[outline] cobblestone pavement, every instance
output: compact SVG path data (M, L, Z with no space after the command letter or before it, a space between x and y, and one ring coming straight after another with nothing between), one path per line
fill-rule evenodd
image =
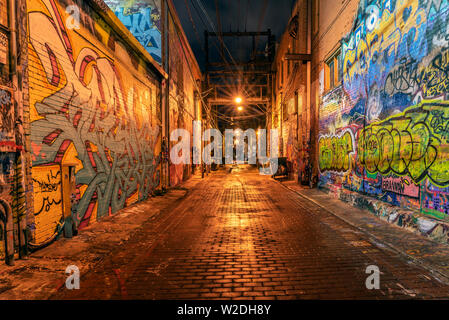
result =
M370 240L369 236L354 228L320 207L306 200L272 180L246 168L241 168L230 172L222 170L191 189L186 197L171 212L156 219L144 223L144 232L138 233L126 242L125 247L112 253L92 270L81 276L81 290L68 291L64 286L51 299L299 299L378 299L449 298L449 286L433 278L432 274L407 260L400 255ZM380 290L366 290L366 268L371 265L377 265L381 271Z

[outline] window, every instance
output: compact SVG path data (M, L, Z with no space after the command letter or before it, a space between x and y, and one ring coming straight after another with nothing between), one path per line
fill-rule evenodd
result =
M325 86L326 90L331 90L336 87L340 85L342 79L341 78L341 64L342 66L341 59L341 50L340 48L334 52L328 60L326 60L325 73L326 73Z
M281 87L283 86L284 82L284 62L282 59L281 64Z
M342 80L343 70L343 56L340 49L340 52L338 53L337 64L338 68L337 77L337 81L339 84L341 83L343 79Z
M288 111L288 104L286 103L282 103L281 108L282 106L282 119L284 122L288 120L289 116Z
M335 87L335 63L333 60L328 63L329 73L329 89L331 89Z
M299 114L299 95L297 89L295 92L295 114Z
M278 67L277 78L278 90L281 86L281 65L279 62Z
M281 88L282 88L284 81L284 61L281 61L279 64L279 78L278 76L279 82L278 87Z

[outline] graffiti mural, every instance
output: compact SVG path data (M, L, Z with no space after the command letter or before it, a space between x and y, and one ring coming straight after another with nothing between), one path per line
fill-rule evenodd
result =
M12 92L10 88L0 87L0 151L15 151L15 138L14 133L15 127L14 108L13 103Z
M449 2L445 0L434 1L414 0L367 0L360 3L352 30L342 41L342 86L328 93L323 97L320 109L320 156L321 186L331 189L338 188L361 192L398 206L413 208L442 219L449 219L448 209L449 166L447 162L449 155L449 23ZM349 140L348 131L353 135L353 150L345 146ZM345 132L348 138L343 139Z
M161 5L160 0L129 0L125 1L107 0L104 2L109 6L119 19L125 26L144 47L158 63L162 63L161 24Z
M414 198L418 198L420 190L419 191L419 186L412 181L407 177L384 176L382 180L382 190L386 192L391 192L407 196Z
M361 131L358 142L358 161L371 173L380 173L384 175L391 173L398 175L407 175L417 184L427 177L435 184L441 186L449 185L449 164L447 160L449 156L449 146L447 138L446 128L449 122L444 119L449 119L449 103L429 102L423 102L419 106L410 108L403 113L391 117L383 121L372 124Z
M285 130L287 134L287 139L283 140L286 142L286 156L288 160L291 164L291 169L290 167L292 173L297 175L299 170L300 158L300 151L297 134L296 135L297 129L297 120L295 116L283 125L289 129Z
M320 170L323 172L327 171L342 172L348 172L351 167L351 156L354 151L354 138L352 133L350 130L346 130L339 135L331 136L324 136L320 137L319 142L320 163L319 164Z
M426 181L424 184L424 189L421 194L421 198L422 208L427 213L439 218L445 218L449 213L449 188L443 188L435 187L433 184Z
M112 32L101 28L107 24L101 20L95 27L98 33L104 35L95 43L89 42L64 26L65 13L56 0L28 0L29 56L31 141L33 168L32 174L35 197L34 213L36 220L33 228L37 242L44 241L54 233L62 213L60 193L61 165L71 165L75 167L76 177L76 200L72 206L73 218L79 228L86 227L91 222L131 204L147 199L159 185L160 164L160 122L159 85L146 70L141 63L133 64L125 45L119 42L115 44L115 54L107 44L112 40L105 37ZM115 55L120 55L120 63L114 59Z
M35 241L37 243L42 243L54 237L60 229L63 220L62 209L62 187L60 165L53 165L51 166L45 166L33 167L32 169L34 197L34 205L35 227L39 232L36 236Z
M8 227L8 222L11 223L11 216L8 216L8 210L13 201L12 196L14 173L13 166L15 155L14 153L0 153L0 200L5 202L0 202L0 260L5 259L5 247L6 235ZM9 206L9 208L3 207L5 206Z

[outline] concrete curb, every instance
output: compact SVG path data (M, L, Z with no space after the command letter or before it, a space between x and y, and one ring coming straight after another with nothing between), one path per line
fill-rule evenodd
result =
M335 194L335 198L356 207L363 209L368 209L373 215L382 220L408 230L414 233L425 237L431 240L445 245L449 245L449 225L448 223L425 215L417 211L410 209L403 209L373 198L350 191L342 190Z
M377 236L373 234L366 229L361 227L348 219L330 210L318 202L314 199L309 197L286 185L280 181L274 180L285 188L295 193L301 197L313 203L329 213L353 227L361 232L366 234L377 242L381 244L399 254L405 258L422 267L434 275L436 279L446 284L449 284L449 272L439 270L439 268L425 262L424 261L409 254L405 251L398 247L390 243L385 241ZM409 230L405 229L406 231L410 232Z

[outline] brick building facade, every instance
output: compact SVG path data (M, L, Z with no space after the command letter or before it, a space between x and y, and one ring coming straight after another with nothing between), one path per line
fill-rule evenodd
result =
M169 75L169 82L168 103L167 107L169 122L167 128L167 134L171 134L174 129L184 129L188 131L191 138L190 145L193 146L193 121L198 121L202 120L203 112L201 97L202 85L203 76L182 27L173 4L171 0L167 2L167 21L166 25L167 31L167 63L166 67ZM192 173L192 165L184 164L174 164L170 162L169 169L169 186L175 186L191 177ZM169 145L170 149L178 142L178 137L172 137Z
M282 130L281 152L292 164L294 178L305 176L301 174L308 162L293 151L308 150L315 179L319 187L341 199L369 209L377 215L401 225L419 224L420 219L433 218L424 231L447 239L448 226L443 222L449 220L448 137L446 133L449 122L447 102L449 95L447 80L448 67L449 5L447 1L388 0L384 1L332 0L311 1L299 0L296 4L288 27L279 46L275 67L277 83L272 116L274 126ZM311 57L311 78L309 83L304 65L299 76L295 74L296 66L292 66L292 59L301 59L304 64ZM308 103L301 94L303 85L311 88L311 99ZM310 36L312 40L311 56L302 56L309 53L304 46ZM309 17L311 34L303 27L303 17ZM303 130L310 132L310 146L306 137L301 140ZM303 46L296 47L298 36ZM287 93L290 87L297 94Z
M202 119L202 110L199 100L202 75L185 36L173 5L170 1L135 1L128 1L120 8L117 1L107 1L113 10L103 1L57 0L2 0L0 16L0 57L1 132L0 141L0 155L2 167L0 174L0 259L12 264L14 257L26 255L29 249L37 249L50 243L62 235L71 237L73 233L123 208L151 197L162 188L175 185L191 176L191 167L175 168L168 162L169 128L187 128L192 134L192 121ZM140 19L142 29L135 28L132 19Z
M26 119L29 115L29 103L27 70L28 60L28 47L26 41L27 34L25 13L26 7L23 2L3 0L0 4L0 134L0 161L1 165L0 176L0 259L10 263L14 260L15 255L23 256L27 254L27 239L29 234L27 228L27 209L26 205L32 196L26 183L30 178L30 156L29 123Z
M286 31L280 40L273 66L276 75L273 86L274 91L271 119L267 122L271 124L271 129L279 129L280 145L279 155L288 159L293 178L298 181L304 180L302 176L309 162L309 150L311 142L310 93L309 79L310 83L311 67L310 59L304 59L304 55L310 54L310 44L307 40L308 28L307 1L298 1L295 5Z

